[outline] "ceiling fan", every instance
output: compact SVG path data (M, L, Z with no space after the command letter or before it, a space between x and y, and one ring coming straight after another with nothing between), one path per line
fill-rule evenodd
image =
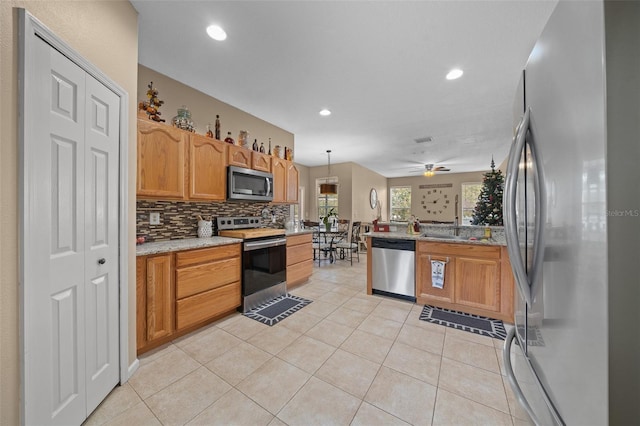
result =
M435 166L435 165L431 163L429 164L425 164L425 168L424 173L423 171L424 176L429 177L434 176L436 172L441 171L451 171L451 169L443 166Z

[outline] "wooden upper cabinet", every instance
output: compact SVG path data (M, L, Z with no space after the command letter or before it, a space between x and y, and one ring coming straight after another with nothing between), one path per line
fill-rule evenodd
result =
M228 149L227 164L230 166L235 166L247 168L252 168L252 151L249 150L240 146L234 145L229 144Z
M273 156L271 165L273 176L273 203L282 203L286 202L287 188L287 167L288 169L287 161Z
M164 124L154 123L143 120L138 120L137 139L137 193L138 197L163 198L185 198L186 192L186 185L185 172L187 149L189 134L181 130L173 128Z
M298 203L299 171L293 162L275 157L273 157L272 162L271 171L274 177L274 194L273 203Z
M255 170L267 172L271 172L271 159L272 157L266 154L261 153L253 151L252 154L251 168Z
M188 197L192 199L221 201L226 199L226 171L227 149L230 145L213 139L198 135L194 134L190 135L189 152L189 192Z
M291 203L298 203L299 174L299 170L293 162L287 161L286 186L286 202Z

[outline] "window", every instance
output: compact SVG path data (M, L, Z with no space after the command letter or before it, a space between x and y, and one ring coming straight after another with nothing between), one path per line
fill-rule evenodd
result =
M391 202L390 219L392 221L408 221L411 214L411 187L409 186L390 187Z
M471 223L474 210L482 189L482 183L478 182L472 182L468 183L462 183L462 214L461 225L470 225Z
M317 204L318 210L318 219L325 217L330 209L333 208L335 213L338 214L338 194L320 194L320 184L325 183L338 183L338 179L335 177L332 178L324 178L316 179Z

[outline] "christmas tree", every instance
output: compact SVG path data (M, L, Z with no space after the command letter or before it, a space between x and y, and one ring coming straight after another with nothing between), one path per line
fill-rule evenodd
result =
M476 225L503 226L503 215L502 204L504 184L504 178L500 170L495 171L495 164L492 157L491 166L491 171L484 174L483 184L472 218L471 224Z

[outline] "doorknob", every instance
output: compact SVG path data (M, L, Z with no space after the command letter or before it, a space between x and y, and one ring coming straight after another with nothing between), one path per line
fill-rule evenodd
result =
M98 260L98 264L102 265L106 263L106 259L105 258L101 258Z

